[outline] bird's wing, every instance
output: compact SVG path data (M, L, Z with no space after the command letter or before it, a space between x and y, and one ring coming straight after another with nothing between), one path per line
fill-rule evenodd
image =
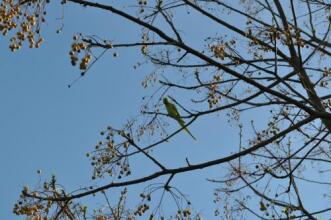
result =
M169 115L177 120L179 117L180 119L180 115L175 105L171 103L167 103L166 107Z

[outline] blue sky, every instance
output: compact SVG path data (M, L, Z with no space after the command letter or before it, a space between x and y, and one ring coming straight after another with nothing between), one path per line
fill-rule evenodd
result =
M78 69L71 66L68 54L73 34L82 31L94 33L105 32L106 27L119 28L117 22L102 22L97 26L93 25L102 13L94 14L80 7L69 7L65 9L65 25L62 34L56 34L55 30L62 24L54 19L61 16L61 10L58 8L52 11L47 24L43 30L46 42L39 50L23 49L15 54L8 51L8 39L1 38L1 51L0 98L1 102L0 117L0 144L2 151L0 158L0 171L3 175L0 185L0 204L1 210L0 219L15 219L11 212L14 203L23 185L35 186L38 180L37 169L41 169L43 176L49 178L52 173L56 174L60 182L72 189L76 188L90 181L90 165L84 154L91 149L99 139L99 131L104 128L110 123L120 127L126 115L137 113L134 108L139 102L140 96L132 96L130 92L123 92L119 97L117 91L123 91L124 85L136 91L140 90L140 83L135 83L137 79L131 78L130 68L120 68L124 65L108 58L107 63L114 64L106 69L105 65L96 66L93 72L70 89L66 88L68 84L80 74ZM85 18L93 15L95 20ZM86 27L94 26L91 29Z
M133 72L133 64L144 59L132 50L119 50L119 58L113 58L110 53L99 61L86 76L69 89L67 85L80 74L78 69L71 66L68 54L70 48L72 36L79 32L89 35L98 35L119 42L134 41L133 37L141 30L119 18L100 11L67 4L64 10L64 28L60 35L54 32L62 24L57 18L61 16L61 8L55 7L49 10L47 24L42 28L46 43L39 49L24 49L12 54L8 49L8 39L0 37L0 100L1 104L0 113L0 171L2 175L0 185L0 219L23 219L13 216L11 211L23 185L35 186L40 179L48 178L55 173L60 183L70 191L85 185L95 184L90 180L91 168L85 153L91 150L100 138L99 132L109 125L120 128L126 121L139 113L142 97L154 90L144 90L141 85L141 80L154 69L150 65ZM215 115L209 118L202 118L197 125L189 128L199 141L195 143L185 134L181 134L173 141L156 149L154 153L160 155L160 159L170 166L184 165L188 151L192 163L210 159L215 159L233 150L238 145L238 130L226 123L226 118ZM186 174L174 180L176 185L186 193L191 195L194 207L208 219L212 219L213 200L213 185L205 181L205 177L216 177L223 176L222 167L204 171L199 171L192 174ZM187 27L183 37L188 39L190 44L201 45L204 33L221 32L222 28L193 15L186 15L178 17L179 24L195 24ZM139 174L149 170L150 163L143 162L136 165ZM139 194L141 186L132 187L132 194ZM95 205L100 202L89 198L88 202ZM42 170L41 178L37 173L38 168ZM259 114L258 120L263 118L264 114ZM313 192L311 188L304 188L308 192ZM248 114L249 119L257 116ZM96 182L105 183L108 179Z
M0 186L0 219L21 219L14 216L11 211L24 185L35 186L40 179L48 178L55 173L60 183L72 190L84 185L94 184L90 181L91 168L84 154L91 150L100 137L99 132L109 124L119 127L125 123L127 119L138 114L142 96L146 93L140 83L148 69L142 69L141 73L134 72L132 67L138 59L136 53L128 50L119 51L119 58L114 59L111 55L101 59L86 76L68 90L67 85L79 75L79 70L71 66L68 54L73 34L80 32L87 34L96 34L119 41L131 40L132 32L139 31L127 22L102 12L75 6L68 4L64 11L64 28L61 34L55 34L56 29L62 24L56 18L61 16L61 8L53 8L48 15L47 23L42 30L45 41L44 45L39 49L30 49L24 48L17 52L13 53L8 50L8 38L1 38L0 51L0 65L1 69L0 80L0 99L1 103L0 114L0 144L2 151L0 155L0 172L2 176ZM211 205L212 187L201 191L201 185L191 185L183 184L186 194L192 190L199 191L196 198L198 202L201 196L207 192ZM186 144L192 141L185 135L181 135L179 143ZM199 157L205 150L195 146L193 154ZM210 207L197 204L199 210L209 211ZM184 155L187 150L192 148L186 147L176 151ZM173 153L166 151L166 157L174 157ZM38 168L42 170L41 178L37 173ZM197 129L192 128L193 132L198 133ZM143 163L140 169L145 169Z

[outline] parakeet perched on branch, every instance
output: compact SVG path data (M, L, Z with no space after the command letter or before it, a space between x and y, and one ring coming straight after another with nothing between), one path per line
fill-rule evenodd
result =
M181 117L175 105L169 101L167 97L166 96L163 100L163 102L166 108L168 115L177 121L182 128L195 140L197 140L196 139L187 128L186 126L185 128L185 123L183 119Z

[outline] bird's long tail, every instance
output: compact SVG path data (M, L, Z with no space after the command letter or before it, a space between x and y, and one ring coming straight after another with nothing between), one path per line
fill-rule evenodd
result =
M197 140L189 130L185 127L184 130L196 141Z

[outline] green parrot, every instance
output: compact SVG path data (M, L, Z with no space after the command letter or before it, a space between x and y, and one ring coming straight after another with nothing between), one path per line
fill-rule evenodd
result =
M183 119L181 117L175 105L169 101L167 97L166 96L163 100L163 102L166 108L168 115L177 121L182 128L195 140L197 140L196 139L187 128L186 126L185 128L185 123Z

